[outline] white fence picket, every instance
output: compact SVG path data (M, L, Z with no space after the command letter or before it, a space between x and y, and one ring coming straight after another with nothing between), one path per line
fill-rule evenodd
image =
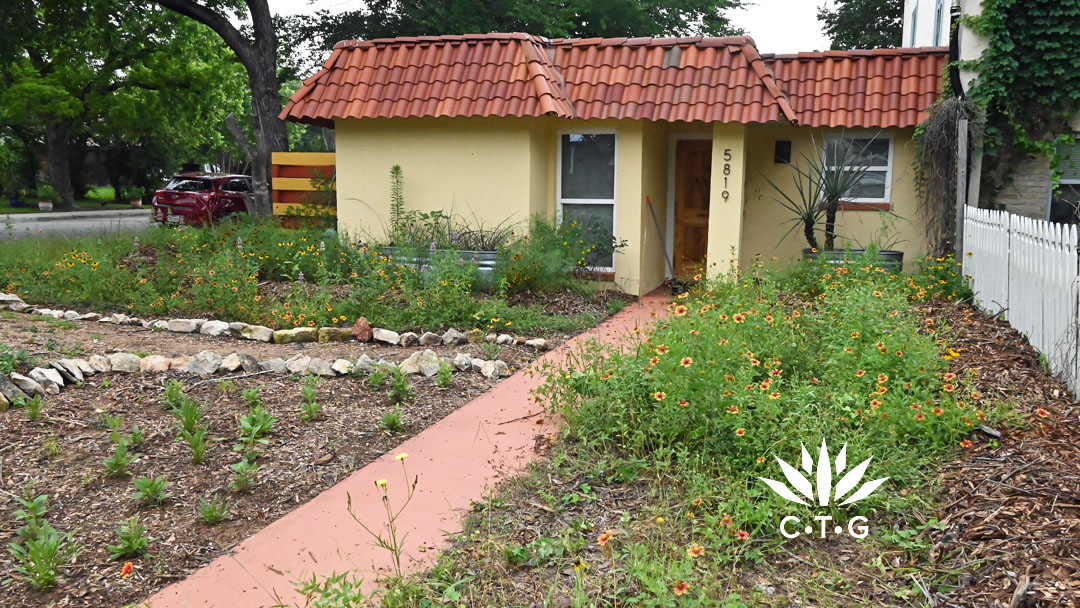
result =
M1080 270L1077 227L1037 220L1004 212L967 207L964 222L964 273L969 277L977 306L992 314L1002 313L1011 325L1026 336L1031 344L1045 356L1052 371L1067 382L1074 395L1080 391Z

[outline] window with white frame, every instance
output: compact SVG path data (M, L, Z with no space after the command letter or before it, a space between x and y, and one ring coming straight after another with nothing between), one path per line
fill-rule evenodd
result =
M909 46L914 47L916 42L917 22L919 4L917 1L913 7L910 20L911 24L909 39Z
M858 181L846 194L847 200L857 203L888 203L890 199L892 178L893 152L893 138L885 134L871 134L863 135L846 133L827 136L825 140L825 163L828 169L833 170L844 168L862 171Z
M1062 146L1057 149L1061 158L1058 168L1061 172L1059 183L1052 189L1049 213L1049 221L1074 224L1080 222L1080 144L1072 146Z
M589 266L598 270L614 270L613 255L608 251L614 235L615 203L615 163L616 135L612 133L567 133L560 136L558 197L560 222L576 222L580 225L587 245L595 246L598 252L586 257Z
M933 46L940 46L942 42L944 14L944 0L936 0L934 23L933 42Z

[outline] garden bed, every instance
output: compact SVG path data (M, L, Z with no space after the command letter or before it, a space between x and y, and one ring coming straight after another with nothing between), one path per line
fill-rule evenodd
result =
M877 500L855 511L869 517L873 532L865 540L832 536L786 540L775 531L781 516L805 511L779 502L749 477L784 477L753 451L744 467L753 470L718 472L732 479L694 472L695 467L712 473L713 458L697 451L718 449L695 444L655 457L657 436L640 431L622 382L638 383L620 371L627 369L626 361L596 367L601 381L614 377L616 384L598 401L597 420L584 420L578 403L569 408L571 430L552 446L551 457L477 504L464 532L442 556L439 565L423 575L386 585L418 603L439 598L450 585L464 605L615 605L636 601L655 606L800 606L811 597L814 605L929 605L1004 606L1076 605L1080 603L1080 429L1075 425L1080 408L1040 364L1038 355L1016 331L962 303L924 302L923 288L910 282L917 337L908 338L902 356L890 349L880 354L909 359L910 375L924 366L937 370L933 377L963 378L961 386L881 404L882 420L900 417L929 424L959 410L954 426L916 427L901 448L875 460L873 475L904 475L904 480L886 486ZM662 353L645 363L641 403L655 406L686 394L693 407L693 390L678 385L678 373L668 375ZM905 339L887 326L837 329L860 356L858 338L869 340L869 356L881 366L892 359L877 359L875 341ZM743 440L770 423L751 416L733 435L713 434L711 441L735 451ZM681 331L654 334L650 349L667 352L677 363L687 347L676 341ZM588 390L590 370L554 381L583 396L582 403L599 395ZM797 372L785 365L778 394L797 390ZM770 301L736 323L762 324ZM678 416L679 409L653 419L654 424L676 433L671 417ZM777 343L763 344L748 338L744 345L766 356ZM841 434L852 412L840 410L832 429ZM731 402L715 390L711 403L721 413ZM890 394L905 391L904 377L887 380ZM921 433L947 438L942 448L927 444ZM828 401L837 394L807 392L802 399ZM700 303L671 313L695 319ZM673 380L664 395L646 383ZM861 432L870 436L882 432L883 426L868 424ZM859 296L861 302L890 295L869 291ZM700 350L681 367L693 369L700 363ZM654 440L643 448L632 443L640 434ZM814 307L801 307L803 317L817 315ZM826 291L849 288L826 281ZM693 321L670 320L676 330ZM937 344L928 359L926 338ZM805 433L795 433L796 450ZM824 351L832 346L824 340L817 345Z
M383 390L371 392L362 379L347 377L320 381L317 388L323 418L307 423L300 418L301 384L294 379L263 376L226 381L169 375L100 375L46 403L41 420L29 420L25 409L14 408L0 415L0 543L16 542L15 496L48 494L48 522L61 532L75 531L75 541L85 547L75 562L62 568L63 578L58 587L48 592L33 592L22 579L0 586L0 606L121 606L143 600L153 592L191 572L390 449L445 416L495 384L477 375L454 375L450 388L436 388L434 378L410 377L417 396L403 407L403 428L391 434L382 417L395 408ZM260 457L256 483L249 493L228 488L233 473L229 466L240 459L232 447L238 434L240 417L249 411L240 391L261 386L260 395L277 420ZM162 405L164 380L178 377L191 388L186 393L203 407L203 422L210 430L211 446L202 465L192 465L188 445L177 440L177 421ZM121 435L138 425L146 439L127 475L107 478L103 461L116 450L104 421L106 416L121 416ZM138 515L152 540L145 556L112 560L105 547L117 543L116 526L133 515ZM162 507L143 506L132 500L133 478L143 475L168 479L171 496ZM213 526L202 522L196 508L199 502L216 494L236 502L225 521ZM0 557L0 571L11 574L12 558L6 551ZM125 579L120 574L125 561L133 561L134 573Z

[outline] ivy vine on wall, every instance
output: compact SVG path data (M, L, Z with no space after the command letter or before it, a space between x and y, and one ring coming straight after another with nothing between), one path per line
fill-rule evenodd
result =
M965 18L975 33L986 39L989 45L981 57L967 66L979 73L976 85L970 92L970 98L985 116L982 200L989 200L1009 179L1016 166L1030 154L1042 154L1049 157L1056 177L1060 159L1056 150L1057 145L1075 143L1069 123L1080 110L1080 0L982 0L982 14Z

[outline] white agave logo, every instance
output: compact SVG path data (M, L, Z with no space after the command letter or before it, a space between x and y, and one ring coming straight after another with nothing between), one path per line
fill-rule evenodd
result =
M818 455L816 476L814 473L814 464L805 446L801 444L801 463L806 476L783 460L775 456L791 488L779 481L758 477L765 483L780 497L797 504L806 505L816 502L821 506L829 506L830 500L837 501L848 497L838 504L842 506L852 504L866 498L890 478L882 478L867 482L856 491L848 495L861 481L873 457L868 458L850 470L833 487L833 476L844 472L847 464L846 443L842 448L834 462L830 462L828 449L824 438ZM808 477L813 475L816 479L816 491Z

